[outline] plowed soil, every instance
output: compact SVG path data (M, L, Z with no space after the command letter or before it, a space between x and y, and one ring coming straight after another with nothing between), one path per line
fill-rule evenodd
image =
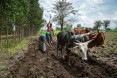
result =
M68 61L67 56L64 50L65 58L66 59L62 59L61 52L59 52L59 56L57 56L56 47L56 42L53 43L53 48L49 49L48 50L47 52L43 53L37 49L34 49L35 45L31 44L31 46L28 50L24 55L17 58L19 60L15 60L13 57L11 61L11 66L9 67L10 71L10 75L6 77L19 78L117 78L117 54L115 53L116 54L110 53L112 54L106 54L106 52L104 52L104 49L100 48L101 47L94 48L88 52L89 56L89 61L86 62L81 60L76 54L71 54L70 57L70 64L72 65L68 65ZM110 59L110 57L114 58L115 59ZM103 54L102 52L103 51Z

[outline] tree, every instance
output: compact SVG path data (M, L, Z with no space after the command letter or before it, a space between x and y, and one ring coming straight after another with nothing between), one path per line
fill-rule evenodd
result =
M68 15L73 14L75 14L77 12L72 5L72 3L68 2L65 0L60 0L55 3L52 11L55 13L54 21L57 21L58 23L61 27L61 31L63 31L63 27L65 20L66 17L67 19Z
M110 23L110 20L104 20L103 23L104 28L105 26L105 31L107 29Z
M92 28L95 30L99 30L100 26L101 28L102 22L103 21L98 20L96 21L95 22L95 26Z
M82 27L81 24L77 24L78 29L79 28Z
M29 32L31 31L30 35L31 34L33 34L31 35L36 34L37 31L43 26L44 20L42 19L43 13L43 9L38 6L40 6L38 2L38 0L29 0L30 2L30 6L28 18L29 24L29 29L30 27Z
M30 36L30 31L32 36L33 35L36 34L39 29L43 26L43 20L42 15L43 17L43 11L39 4L39 0L1 0L0 3L0 40L2 40L2 35L6 35L7 40L7 44L9 39L8 38L9 35L14 35L12 34L17 35L13 37L18 39L16 39L18 43L22 38ZM13 28L15 25L16 30L17 31L13 32Z
M72 24L66 24L66 27L65 25L64 30L69 31L72 29Z

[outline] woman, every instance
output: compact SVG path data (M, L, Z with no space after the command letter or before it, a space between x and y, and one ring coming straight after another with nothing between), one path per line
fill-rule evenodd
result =
M51 40L50 35L50 33L45 33L47 34L41 34L38 39L39 41L39 49L43 52L44 52L48 49L47 48L46 46L51 47L50 38Z

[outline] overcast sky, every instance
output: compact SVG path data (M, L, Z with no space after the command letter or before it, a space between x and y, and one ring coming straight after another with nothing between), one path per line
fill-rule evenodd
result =
M79 10L77 14L75 15L71 15L68 17L76 20L73 23L72 21L73 26L77 26L75 25L80 24L85 27L93 27L94 25L94 21L97 20L102 20L106 19L113 20L111 21L117 20L117 0L66 0L72 3L74 4L72 5L76 8L75 9ZM52 3L53 4L58 0L39 0L40 6L44 8L44 13L43 18L47 21L49 21L50 16L49 13L50 13L51 13L53 19L54 16L54 13L51 12L52 9L53 7ZM110 27L113 28L115 27L115 25L112 21ZM55 25L54 21L53 23L54 27L58 25ZM51 11L48 13L49 12L46 11Z

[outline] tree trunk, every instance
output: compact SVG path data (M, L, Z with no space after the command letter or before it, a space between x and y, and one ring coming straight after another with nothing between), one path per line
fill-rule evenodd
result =
M64 21L64 17L62 17L62 18L61 21L62 19L60 26L61 24L61 31L63 31L63 27Z
M63 24L61 24L61 31L63 31Z

